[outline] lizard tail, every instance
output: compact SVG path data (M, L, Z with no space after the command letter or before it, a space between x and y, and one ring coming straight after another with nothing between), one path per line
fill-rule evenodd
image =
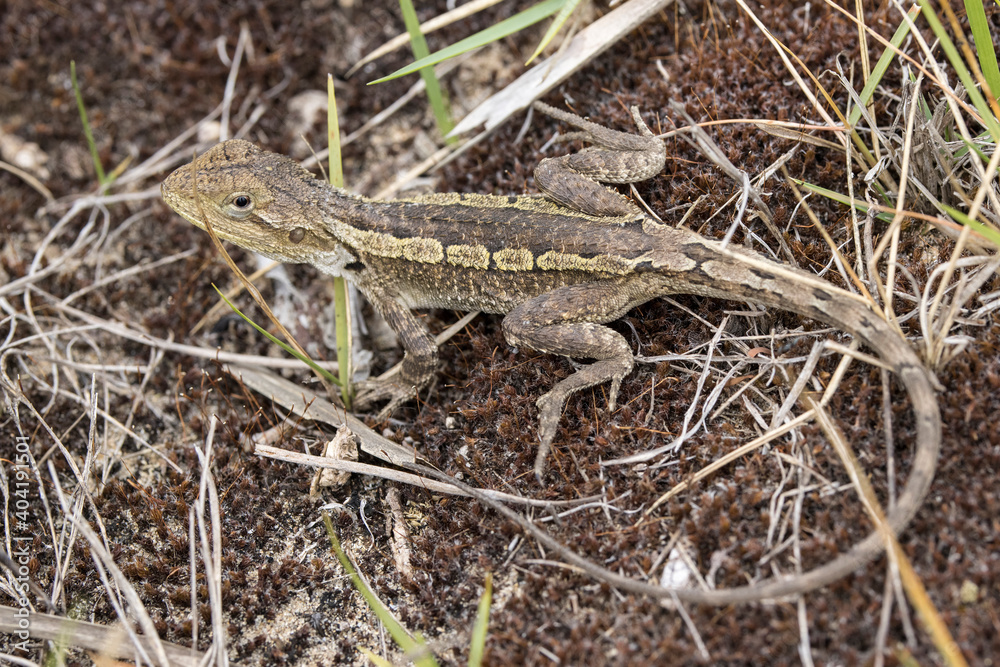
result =
M933 377L901 334L863 299L808 274L735 249L727 249L714 242L684 233L683 255L695 265L685 267L683 281L664 272L667 285L674 284L674 292L693 292L730 299L734 297L793 312L824 322L857 336L877 352L885 364L897 374L909 395L915 414L916 445L909 474L895 505L887 513L887 523L897 536L907 526L921 506L933 481L941 445L941 421ZM800 575L744 587L713 591L677 590L678 598L712 604L729 604L770 599L811 591L843 578L879 556L885 550L886 538L875 531L851 549L828 563ZM685 289L675 289L678 283L685 285Z

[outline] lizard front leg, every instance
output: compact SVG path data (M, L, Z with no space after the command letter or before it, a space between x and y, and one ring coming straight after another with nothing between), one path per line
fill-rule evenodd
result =
M543 352L578 358L590 358L596 360L561 381L538 400L540 444L535 463L536 476L541 479L548 453L566 400L575 392L610 380L609 411L614 409L620 383L633 367L633 354L623 336L602 324L620 317L636 303L635 294L624 284L615 282L582 284L562 287L524 302L506 315L502 325L507 341L513 345L528 347Z
M386 380L369 380L358 384L360 391L356 404L363 409L375 402L388 399L388 404L379 412L378 419L387 418L397 406L416 396L417 391L431 380L436 370L438 361L438 346L421 320L379 286L367 284L358 285L369 301L397 335L404 349L404 357L400 373L394 378Z

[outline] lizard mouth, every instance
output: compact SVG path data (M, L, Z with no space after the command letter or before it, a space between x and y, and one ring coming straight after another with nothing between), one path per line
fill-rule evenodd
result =
M198 207L194 200L190 165L186 165L177 169L167 176L160 186L161 197L168 206L189 222L202 229L206 228ZM212 226L218 228L217 223Z

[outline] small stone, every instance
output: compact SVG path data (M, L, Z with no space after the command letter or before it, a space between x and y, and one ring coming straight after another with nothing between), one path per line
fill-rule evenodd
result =
M959 595L961 603L966 605L978 602L979 586L967 579L962 582Z

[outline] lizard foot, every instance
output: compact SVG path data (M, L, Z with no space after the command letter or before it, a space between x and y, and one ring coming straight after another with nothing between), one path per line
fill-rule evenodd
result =
M416 397L417 390L415 386L392 381L366 380L356 384L358 392L354 402L355 408L362 410L369 409L374 404L384 400L389 401L377 414L376 418L380 420L388 418L394 410L402 404Z
M563 395L556 395L558 387L557 387L540 397L536 402L539 413L539 424L538 429L539 445L534 466L535 476L541 485L542 481L545 468L546 460L556 433L558 424L567 396Z
M623 379L632 369L632 357L618 357L597 362L561 381L551 390L539 398L536 403L539 413L539 445L534 467L536 477L541 484L548 453L557 431L558 424L565 404L570 395L582 389L610 379L611 383L609 393L608 408L609 414L614 411L620 386Z

